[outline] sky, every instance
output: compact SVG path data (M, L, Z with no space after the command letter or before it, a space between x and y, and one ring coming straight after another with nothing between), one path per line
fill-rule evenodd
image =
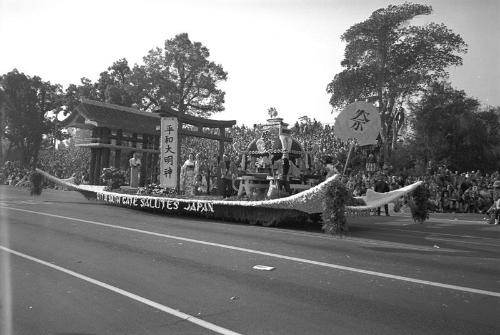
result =
M0 0L0 74L5 74L15 68L30 76L39 75L43 80L61 84L65 88L72 83L79 84L81 76L94 80L116 60L126 58L131 66L136 63L142 64L142 59L151 48L163 47L164 41L186 31L191 40L200 42L210 50L210 60L222 65L228 73L228 80L219 86L226 92L225 111L214 115L214 119L233 120L246 125L265 122L268 108L275 107L286 122L293 123L304 114L325 123L333 123L337 112L332 110L326 88L336 74L342 71L340 64L346 46L339 38L349 27L367 19L374 10L405 2L396 0L129 0ZM452 86L463 91L485 105L500 106L500 0L416 0L412 2L433 6L433 14L414 19L411 24L442 23L464 38L469 50L463 58L463 66L449 69Z

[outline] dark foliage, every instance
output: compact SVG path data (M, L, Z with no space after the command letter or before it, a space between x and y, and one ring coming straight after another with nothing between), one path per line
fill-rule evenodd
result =
M102 173L101 176L101 180L104 184L108 186L109 190L114 189L116 189L125 184L126 177L126 173L123 171L119 169L113 168L104 168Z
M328 188L325 194L322 217L323 221L323 229L325 233L334 234L341 234L348 231L348 227L345 212L345 206L349 203L350 195L345 185L340 181L336 179Z
M30 188L30 195L37 195L35 196L41 195L43 187L42 188L43 177L42 175L36 172L32 172L30 176L30 183L31 181Z
M418 223L422 223L426 221L429 217L429 204L430 192L428 188L423 185L419 185L412 193L412 199L410 202L410 207L412 215L414 222Z

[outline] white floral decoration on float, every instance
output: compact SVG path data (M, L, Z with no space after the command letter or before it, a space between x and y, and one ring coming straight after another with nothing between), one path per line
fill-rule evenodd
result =
M115 192L105 191L106 186L84 185L77 185L55 177L37 168L37 172L53 182L63 186L68 189L80 192L87 198L96 198L98 194L108 197L119 196L141 200L141 199L149 203L160 200L164 202L174 201L175 202L188 202L194 204L193 207L204 209L208 203L211 207L217 205L226 207L255 208L264 208L280 210L290 210L297 211L309 214L322 213L325 193L330 184L331 184L341 176L337 174L333 176L316 186L296 194L287 197L275 199L258 201L236 200L211 200L190 198L164 197L141 195L126 195ZM346 211L355 212L361 212L382 206L396 200L417 188L423 182L417 182L408 186L386 193L378 193L368 189L366 196L353 198L366 204L358 206L346 206Z
M234 206L261 207L277 209L292 209L304 212L310 214L322 212L322 203L326 189L330 183L339 177L339 175L334 175L318 185L309 189L287 197L269 200L253 201L248 201L244 200L238 201L216 200L212 202L215 204Z

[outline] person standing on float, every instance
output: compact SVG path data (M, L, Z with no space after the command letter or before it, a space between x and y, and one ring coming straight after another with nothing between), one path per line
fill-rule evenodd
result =
M184 163L181 168L180 175L180 190L186 194L190 195L194 195L195 172L195 167L194 154L190 153L187 160Z
M236 173L236 167L235 165L227 154L223 154L223 160L220 162L219 167L221 172L222 184L222 194L224 198L228 198L233 194L232 183Z
M278 181L278 188L280 189L284 189L289 196L291 193L290 185L289 180L289 175L291 168L291 164L292 164L289 159L289 154L285 151L282 158L278 160L274 163L274 168L276 169Z
M138 157L138 153L134 151L132 158L131 157L129 161L130 169L130 187L138 187L139 185L140 173L141 161Z

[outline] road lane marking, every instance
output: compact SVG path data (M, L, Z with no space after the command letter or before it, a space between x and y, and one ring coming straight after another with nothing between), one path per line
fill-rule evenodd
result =
M144 304L186 321L190 322L219 334L228 335L240 335L240 334L225 328L216 325L188 314L179 311L172 308L135 294L103 282L73 271L48 262L0 245L0 249L6 252L29 260L51 268L85 281L114 292L136 301Z
M253 254L266 256L274 258L292 261L307 264L368 275L419 284L470 293L485 295L500 298L500 292L496 292L455 285L436 282L407 277L380 272L345 266L341 265L317 261L256 250L234 246L199 240L149 231L133 228L119 226L88 220L29 210L11 207L3 207L6 209L35 214L68 220L91 224L99 226L149 235L182 241L211 246Z
M436 250L431 246L408 244L364 238L348 237L343 236L339 237L331 235L327 235L318 233L298 232L293 232L288 230L276 228L269 230L269 228L262 227L248 226L249 230L262 232L262 231L267 229L268 233L274 233L305 237L325 240L351 243L371 245L372 246L388 248L388 247L429 252L436 252ZM445 248L438 250L441 252L445 252L460 253L465 251L454 249Z
M498 247L498 242L497 244L481 242L477 241L473 242L474 241L467 241L455 239L442 238L438 237L428 236L429 237L424 237L424 239L432 241L446 242L455 243L469 244L473 245L486 246Z
M376 227L377 230L388 231L396 231L413 233L424 234L435 235L450 236L454 237L471 238L475 238L479 239L484 238L480 236L462 235L452 234L446 233L432 232L428 231L408 230L404 229L388 228Z

